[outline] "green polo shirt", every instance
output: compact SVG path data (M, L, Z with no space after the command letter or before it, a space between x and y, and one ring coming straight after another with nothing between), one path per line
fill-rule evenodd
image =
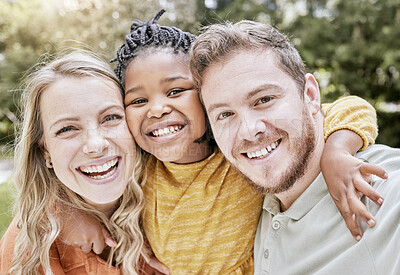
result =
M267 195L264 201L263 210L258 227L255 242L255 274L364 274L400 274L400 150L381 145L374 145L355 155L360 159L372 163L378 164L388 172L389 177L386 181L374 176L372 180L372 185L385 199L383 204L380 208L367 198L362 199L370 212L375 216L377 223L374 228L368 228L360 221L364 234L360 242L355 241L347 228L328 191L322 173L315 180L291 206L286 212L280 212L279 201L274 195Z

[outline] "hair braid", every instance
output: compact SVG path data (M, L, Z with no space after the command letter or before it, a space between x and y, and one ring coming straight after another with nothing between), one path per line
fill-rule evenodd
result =
M165 26L160 26L157 22L165 11L163 8L162 10L157 13L151 21L145 21L135 20L132 24L130 33L126 37L125 43L120 46L116 53L116 57L110 61L113 62L118 61L114 71L124 87L125 83L125 71L131 61L138 56L140 52L147 48L156 47L171 47L174 53L183 53L188 54L190 48L192 43L196 37L195 35L181 30L180 28Z

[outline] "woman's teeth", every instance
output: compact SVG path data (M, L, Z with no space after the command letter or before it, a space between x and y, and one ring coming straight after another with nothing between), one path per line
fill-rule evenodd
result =
M111 175L116 169L116 165L118 162L118 157L114 159L109 161L102 165L96 165L85 167L81 167L80 169L85 175L94 179L103 179Z
M151 132L152 135L156 137L164 136L176 133L178 131L184 127L180 125L175 125L177 126L170 126L162 129L158 129Z
M280 141L279 139L278 141L274 142L266 147L258 151L252 152L248 152L246 153L248 158L252 159L253 158L263 158L265 157L279 145Z

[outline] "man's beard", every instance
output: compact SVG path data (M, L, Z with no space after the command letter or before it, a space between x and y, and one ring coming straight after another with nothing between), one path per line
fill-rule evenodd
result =
M293 186L295 182L305 174L313 151L314 151L316 142L315 138L315 127L312 123L312 120L308 114L303 110L303 119L301 136L290 144L291 156L293 157L287 162L291 162L288 168L283 172L281 177L272 185L264 183L269 180L267 172L263 179L259 179L258 183L251 179L236 167L236 169L243 177L258 193L265 194L277 194L289 190Z

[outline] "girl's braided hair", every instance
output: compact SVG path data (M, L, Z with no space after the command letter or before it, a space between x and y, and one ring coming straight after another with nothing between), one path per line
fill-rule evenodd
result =
M161 26L156 23L161 16L165 11L164 9L160 10L151 21L145 21L135 20L131 27L131 32L126 37L126 41L118 48L116 57L110 61L113 62L118 62L114 70L115 73L121 82L123 88L125 84L125 73L126 69L132 60L143 50L147 48L162 47L169 47L173 48L173 52L176 53L181 52L187 54L196 36L193 34L185 32L178 28L166 26Z

